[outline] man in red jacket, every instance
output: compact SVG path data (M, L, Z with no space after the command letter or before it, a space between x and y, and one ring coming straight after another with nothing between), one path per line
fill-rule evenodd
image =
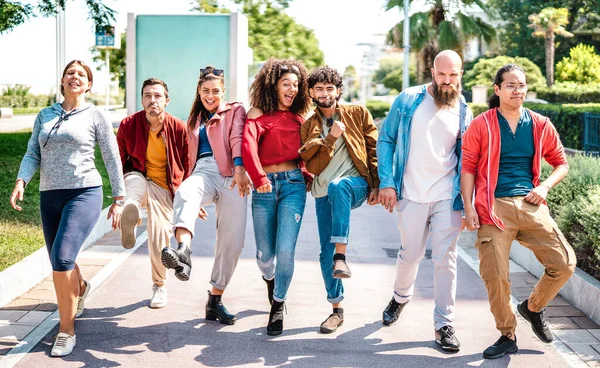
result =
M140 207L146 207L148 212L148 221L147 225L149 253L152 267L153 295L150 302L150 308L161 308L167 305L167 297L165 283L167 270L161 261L161 249L169 246L172 235L173 200L175 192L181 183L190 173L190 163L188 149L188 139L185 123L165 112L165 107L169 104L168 88L165 82L156 78L151 78L143 82L142 91L142 104L144 109L124 119L119 126L117 137L124 173L127 196L121 220L121 241L124 248L132 248L136 241L136 229L141 220ZM187 247L180 255L180 261L191 267L191 254Z
M492 359L517 352L516 329L516 318L511 305L509 270L509 257L512 240L516 240L533 252L536 257L545 267L545 271L529 297L518 305L517 310L531 325L534 332L543 342L550 343L553 337L545 317L544 309L574 272L576 261L575 254L549 213L545 200L548 192L564 178L568 171L568 164L557 132L549 119L523 107L523 101L527 91L526 77L522 68L510 63L499 70L494 81L495 96L490 99L489 110L474 119L465 133L462 146L463 154L461 189L464 201L466 226L470 231L478 229L476 247L479 251L480 274L486 286L491 310L496 322L496 327L501 333L500 339L483 352L484 358ZM549 177L540 183L541 162L542 158L555 168ZM475 207L472 201L475 189Z

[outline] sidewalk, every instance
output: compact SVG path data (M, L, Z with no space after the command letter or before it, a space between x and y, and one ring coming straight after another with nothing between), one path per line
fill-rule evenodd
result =
M159 311L147 308L151 292L150 266L145 242L100 285L96 285L86 304L86 311L76 324L78 343L72 355L62 359L48 357L58 327L54 327L16 366L21 367L197 366L213 366L372 367L427 367L436 366L537 367L600 366L600 328L558 296L547 309L558 340L551 345L541 343L533 334L529 325L520 318L517 330L519 353L495 360L483 360L481 352L498 338L482 281L472 267L477 267L473 233L463 233L461 237L456 315L456 329L463 348L454 355L442 352L433 341L433 265L429 258L422 262L416 284L416 294L404 311L396 325L389 327L381 326L381 313L391 298L395 272L395 249L399 243L395 215L389 215L380 207L371 208L365 205L353 212L348 261L354 276L345 282L345 323L336 333L329 335L318 334L318 327L331 311L326 299L318 261L319 249L313 199L309 197L296 253L296 268L287 303L283 335L273 338L266 336L265 329L269 308L264 285L254 259L255 248L249 208L245 247L232 282L223 299L229 310L238 314L238 322L231 327L204 320L204 308L214 249L215 233L214 207L208 207L209 221L198 221L193 247L193 277L185 283L172 277L167 281L169 305ZM39 325L50 324L52 316L56 317L52 284L45 282L0 311L0 366L11 366L15 359L14 351L6 355L27 333ZM112 232L80 255L79 262L86 277L105 274L113 261L128 252L120 247L118 233ZM527 296L536 278L511 264L511 278L515 298L520 301Z

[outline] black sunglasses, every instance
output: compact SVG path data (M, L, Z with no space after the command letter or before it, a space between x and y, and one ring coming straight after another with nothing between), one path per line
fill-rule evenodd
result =
M330 127L328 128L332 127L334 120L333 122L333 118L326 118L326 123L327 127Z
M200 70L201 76L204 76L210 74L214 74L215 76L219 76L224 74L224 70L220 69L206 68L201 68Z
M288 72L291 70L292 72L296 73L300 73L299 69L297 66L293 65L290 66L286 65L281 65L280 67L281 71Z

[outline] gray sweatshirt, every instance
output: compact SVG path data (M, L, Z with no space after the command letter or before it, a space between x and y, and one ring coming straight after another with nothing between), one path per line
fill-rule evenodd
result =
M89 102L67 114L58 102L49 107L41 110L35 121L31 138L28 143L28 148L21 163L17 178L29 183L38 168L40 168L40 191L59 189L74 189L98 186L102 185L102 179L95 166L94 151L96 143L98 143L111 183L113 197L125 195L125 188L118 148L112 125L103 112Z

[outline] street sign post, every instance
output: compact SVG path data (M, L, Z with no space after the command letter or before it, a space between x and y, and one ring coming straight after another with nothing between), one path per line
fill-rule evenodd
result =
M111 78L110 80L109 57L110 49L120 49L120 36L116 34L114 26L108 25L103 26L96 26L95 35L95 42L96 48L101 49L105 49L106 76L105 99L106 111L108 111L109 105L110 84Z

